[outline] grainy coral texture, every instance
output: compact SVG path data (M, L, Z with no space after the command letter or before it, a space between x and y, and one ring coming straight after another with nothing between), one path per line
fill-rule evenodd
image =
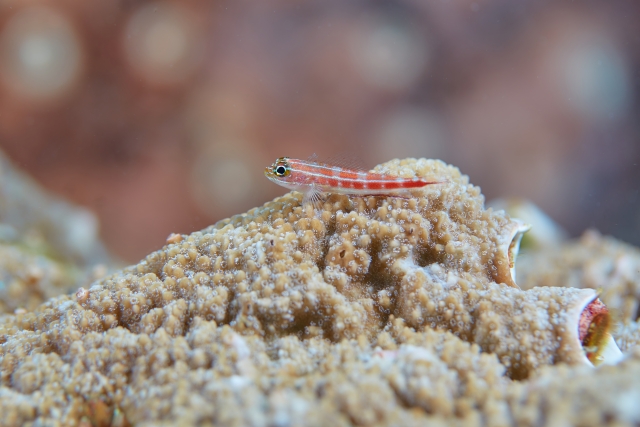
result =
M89 212L46 193L34 181L19 170L0 152L0 314L24 310L32 310L51 297L67 293L105 273L113 263L98 238L98 226L96 218Z
M584 287L535 287L521 291L511 275L513 240L521 224L504 213L485 209L483 196L458 169L438 161L408 159L386 163L375 170L405 177L416 176L444 181L406 198L329 196L320 210L301 205L302 195L293 193L190 235L171 235L166 246L136 264L69 295L54 297L37 308L0 318L0 410L3 424L116 425L219 425L230 426L413 425L526 426L549 425L633 425L640 420L640 409L631 404L640 396L640 354L629 344L626 360L615 366L592 367L578 338L578 322L583 308L597 297L595 290Z
M546 286L566 286L578 288L591 288L599 291L601 300L607 305L618 324L612 332L622 351L628 351L640 342L640 328L638 322L640 318L640 250L610 237L603 236L595 230L588 230L578 241L572 241L552 247L526 254L518 261L519 284L525 289Z
M539 286L566 286L601 290L600 298L617 316L623 322L635 321L640 315L640 250L609 237L602 236L597 231L589 230L578 240L569 242L524 255L518 263L519 284L523 288L531 288Z

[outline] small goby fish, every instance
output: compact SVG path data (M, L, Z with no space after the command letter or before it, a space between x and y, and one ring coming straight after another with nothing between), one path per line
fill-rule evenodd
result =
M269 180L288 189L301 192L305 195L303 204L310 202L316 205L325 193L335 193L359 196L380 195L403 197L411 190L418 189L428 185L442 183L441 181L430 181L420 178L404 178L378 173L353 170L325 164L285 157L280 157L270 166L265 168L265 174Z

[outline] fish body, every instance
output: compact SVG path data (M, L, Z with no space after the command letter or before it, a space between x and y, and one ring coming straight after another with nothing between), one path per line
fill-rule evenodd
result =
M337 166L284 157L277 159L273 164L265 169L265 175L273 182L286 188L304 193L306 201L316 202L323 193L334 193L360 196L377 195L403 196L411 190L418 189L430 184L441 183L420 178L404 178L377 173L348 169Z

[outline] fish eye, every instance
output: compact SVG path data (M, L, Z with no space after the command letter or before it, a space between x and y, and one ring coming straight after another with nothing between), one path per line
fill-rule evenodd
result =
M280 177L288 175L289 171L289 169L287 166L283 165L278 165L274 168L274 172L277 176L281 176Z

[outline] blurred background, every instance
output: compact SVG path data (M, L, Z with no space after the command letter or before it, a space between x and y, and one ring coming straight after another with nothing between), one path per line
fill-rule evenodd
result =
M640 1L462 0L349 1L333 0L136 1L132 0L53 1L3 0L0 4L0 149L46 188L94 211L100 220L102 237L113 252L131 263L163 245L169 232L188 233L263 203L286 191L264 179L263 168L279 156L333 158L356 158L367 168L391 159L411 156L437 158L458 166L489 198L519 197L533 201L575 236L591 226L638 246L640 238Z

